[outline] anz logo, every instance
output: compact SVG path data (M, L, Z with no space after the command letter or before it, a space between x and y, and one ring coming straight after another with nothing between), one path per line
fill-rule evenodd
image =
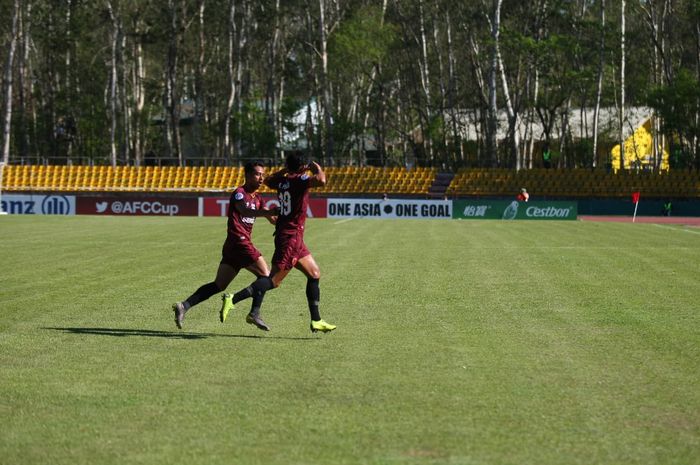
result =
M69 215L74 214L73 203L65 196L56 195L44 196L12 195L3 196L0 208L4 211L10 214L24 214L63 215Z

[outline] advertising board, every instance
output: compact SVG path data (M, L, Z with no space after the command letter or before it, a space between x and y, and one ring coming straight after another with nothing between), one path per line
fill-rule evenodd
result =
M229 197L202 197L198 200L200 201L199 212L199 216L226 216L229 204ZM326 218L326 198L309 198L309 207L307 210L307 218ZM269 208L273 206L280 206L277 198L273 196L263 196L262 198L265 206Z
M452 201L446 200L435 201L427 200L397 199L343 199L337 198L328 200L328 218L360 218L427 219L439 219L452 218Z
M577 201L545 201L525 202L497 200L483 200L479 201L469 200L455 200L454 205L454 219L498 219L509 220L520 219L543 220L577 220Z
M58 194L50 195L5 194L1 198L0 210L10 214L25 214L48 215L76 215L76 197L72 195L62 195Z
M136 215L141 216L145 215L164 216L198 216L198 203L196 198L161 198L141 196L121 196L119 197L78 197L77 204L77 213L89 215Z

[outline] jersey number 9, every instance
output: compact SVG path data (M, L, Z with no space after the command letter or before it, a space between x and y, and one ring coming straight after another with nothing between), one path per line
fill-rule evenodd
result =
M283 191L278 193L278 197L280 204L280 214L283 216L288 216L291 212L291 195L289 191Z

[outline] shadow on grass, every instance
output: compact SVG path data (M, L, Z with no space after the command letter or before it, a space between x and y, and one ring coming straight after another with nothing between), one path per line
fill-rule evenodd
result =
M295 340L315 340L319 338L311 337L297 337L265 336L230 334L204 333L198 333L175 331L168 331L114 328L69 327L45 327L40 329L49 330L62 331L69 334L90 335L125 337L149 337L179 339L204 339L214 337L232 338L253 339L272 339Z

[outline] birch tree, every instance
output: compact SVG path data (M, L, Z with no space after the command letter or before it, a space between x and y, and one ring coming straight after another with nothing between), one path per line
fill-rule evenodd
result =
M14 64L18 38L19 20L21 12L20 4L20 0L14 0L13 7L10 46L8 50L3 84L4 88L4 97L5 105L3 119L3 137L2 160L6 165L9 161L11 133L13 84Z
M110 39L110 61L108 85L108 90L107 94L110 120L110 161L112 166L116 168L117 162L116 134L117 132L117 91L118 81L117 58L118 50L121 37L121 27L114 10L111 0L106 0L106 6L111 20Z
M165 115L165 134L167 153L169 158L177 159L179 164L183 165L183 158L181 150L181 145L179 129L180 115L180 109L178 91L178 82L177 78L178 68L180 30L178 8L177 0L168 0L167 8L169 24L169 29L165 73L165 90L163 95Z
M319 17L318 21L319 45L319 55L321 64L320 77L321 90L323 101L323 111L324 125L322 133L325 140L325 156L326 164L333 164L334 158L334 142L332 126L332 109L333 107L331 98L330 85L328 81L328 26L326 21L325 6L326 0L319 0Z
M233 109L236 98L237 87L236 54L238 47L236 42L237 38L236 21L236 0L229 0L228 21L228 48L227 63L229 75L229 85L227 102L224 117L223 127L224 131L224 142L223 146L225 158L229 159L233 156L232 149L231 136L230 134Z
M486 151L490 161L490 165L494 167L497 163L498 157L497 151L498 147L497 135L498 127L497 115L498 111L497 102L497 83L500 25L500 17L502 0L493 0L490 22L491 35L490 58L490 65L488 81L488 114L486 138Z
M621 0L620 38L620 97L619 120L619 136L620 158L620 169L625 169L625 146L624 133L625 111L625 62L626 58L625 53L625 16L626 0Z
M30 154L32 139L29 125L28 124L28 113L30 113L30 108L28 94L30 97L32 93L30 87L32 83L30 70L29 55L31 37L30 32L31 12L32 6L31 1L25 0L25 10L20 16L20 32L18 56L18 124L19 136L17 141L18 149L18 155L22 158L28 158Z
M593 133L592 156L591 161L594 168L597 164L598 141L599 133L600 110L603 87L605 56L605 0L600 0L600 14L599 18L600 40L598 58L597 82L596 91L596 96L593 121Z

